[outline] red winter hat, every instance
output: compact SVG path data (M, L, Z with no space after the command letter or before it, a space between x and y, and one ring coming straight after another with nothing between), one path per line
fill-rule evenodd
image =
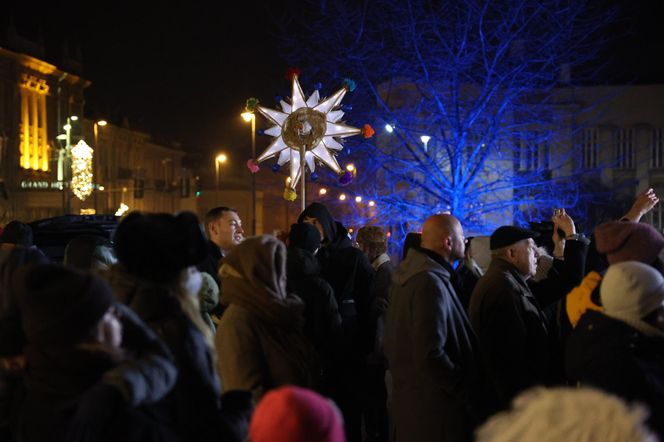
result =
M597 226L594 233L597 251L607 255L608 262L612 264L627 261L638 261L647 264L652 265L664 247L664 236L656 229L650 225L645 223L618 221L612 221Z
M340 412L336 409L332 402L313 391L295 386L283 386L266 393L257 406L252 417L249 430L249 441L257 442L345 442L344 426Z

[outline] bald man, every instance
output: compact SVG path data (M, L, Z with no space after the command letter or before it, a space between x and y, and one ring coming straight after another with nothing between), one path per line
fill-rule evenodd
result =
M479 361L476 340L469 321L452 285L453 263L463 258L465 240L462 227L458 219L451 215L432 215L423 224L421 245L410 249L393 276L385 329L385 350L393 380L393 415L396 441L453 441L470 440L473 424L467 410L476 408L470 404L471 392L476 385L480 385L478 374Z

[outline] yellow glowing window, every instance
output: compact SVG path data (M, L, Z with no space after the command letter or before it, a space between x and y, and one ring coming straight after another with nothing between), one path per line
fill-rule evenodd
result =
M22 74L20 80L21 113L20 134L20 166L26 169L49 171L49 150L47 128L47 121L46 98L49 88L45 80L26 74Z

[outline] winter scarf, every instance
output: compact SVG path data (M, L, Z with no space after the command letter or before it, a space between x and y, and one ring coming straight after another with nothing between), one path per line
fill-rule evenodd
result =
M286 246L275 237L268 235L247 238L233 249L225 259L220 271L222 286L221 302L225 305L234 304L244 307L268 323L288 329L300 329L303 325L303 303L297 296L288 294L286 290Z

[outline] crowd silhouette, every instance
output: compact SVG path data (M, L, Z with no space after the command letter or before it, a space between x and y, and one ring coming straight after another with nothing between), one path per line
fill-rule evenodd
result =
M605 221L584 234L564 208L553 213L551 239L521 226L504 225L485 236L465 237L462 223L451 213L433 214L422 220L422 231L408 233L401 256L388 255L388 233L379 225L360 226L354 238L322 203L308 205L283 241L271 235L245 237L238 211L221 205L200 220L188 211L176 214L132 212L123 217L110 239L83 234L68 242L62 263L52 261L33 242L31 227L17 220L6 224L0 237L0 440L21 442L62 441L382 442L489 441L649 441L664 437L664 235L642 219L660 201L652 188L642 193L621 219Z

